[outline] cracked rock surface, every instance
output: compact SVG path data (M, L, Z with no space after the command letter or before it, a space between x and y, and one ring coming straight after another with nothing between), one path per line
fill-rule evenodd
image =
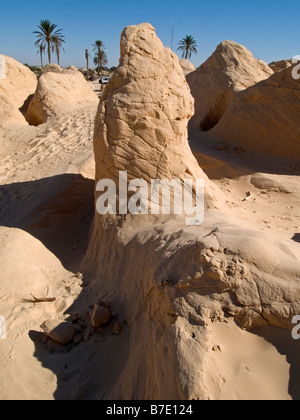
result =
M30 125L36 126L45 123L50 117L57 117L75 110L76 108L88 105L96 105L98 101L98 97L93 90L82 74L72 66L67 69L62 69L57 65L52 64L45 67L43 72L39 78L36 90L33 97L30 102L26 114L26 119Z
M127 27L121 35L121 52L120 65L108 85L101 99L96 119L94 142L96 161L96 181L107 177L118 183L119 171L128 171L128 180L141 178L149 182L153 179L205 179L207 184L206 192L213 197L218 189L210 183L206 176L199 166L190 149L187 137L187 125L194 111L194 101L192 97L177 56L169 48L165 48L157 36L153 27L149 24Z
M105 216L95 215L94 227L85 261L95 269L94 286L117 307L128 328L128 342L126 357L117 381L110 387L105 397L109 399L176 399L209 398L205 381L212 323L234 320L239 327L247 330L268 325L291 329L291 318L300 311L299 287L300 281L299 244L246 227L237 217L233 218L225 206L221 213L217 208L223 198L214 184L207 180L206 215L204 223L196 227L187 227L182 216ZM122 33L120 66L105 91L98 109L94 139L96 162L96 181L106 177L117 183L118 171L127 170L130 179L141 178L149 183L154 178L183 178L187 176L195 179L204 175L191 153L187 141L187 123L193 112L193 103L178 60L170 50L163 47L151 25L145 24L135 27L129 27Z

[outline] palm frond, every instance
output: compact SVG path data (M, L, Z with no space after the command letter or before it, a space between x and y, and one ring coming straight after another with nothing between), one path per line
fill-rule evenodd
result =
M35 46L48 45L48 52L49 64L51 60L51 50L58 52L60 48L64 51L63 46L62 48L62 43L65 43L64 36L62 33L62 29L58 29L57 30L58 26L47 19L43 19L37 27L41 31L35 31L32 33L36 35ZM58 55L59 57L59 52Z
M197 43L195 39L191 36L189 35L179 41L179 46L177 50L180 51L182 51L182 58L191 58L192 54L192 53L197 54Z

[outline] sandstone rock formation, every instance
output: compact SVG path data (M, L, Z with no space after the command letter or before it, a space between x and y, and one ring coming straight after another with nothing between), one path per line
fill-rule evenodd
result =
M279 61L275 61L269 64L269 66L274 72L275 73L282 70L286 69L292 66L291 60L283 60Z
M98 97L84 78L82 74L73 68L64 70L56 65L45 66L38 81L38 85L34 96L29 105L26 115L26 119L30 125L38 125L46 122L49 117L57 116L67 112L79 106L97 103Z
M299 158L300 154L300 131L298 120L300 109L300 87L299 80L295 80L293 76L293 66L276 73L268 79L257 84L237 94L222 119L212 132L213 135L229 144L244 147L246 150L261 154L275 155L280 157Z
M121 37L121 55L120 64L107 87L101 99L96 120L94 141L95 155L101 159L96 159L96 182L105 178L111 178L118 186L119 171L128 171L128 181L133 179L142 178L150 184L152 179L178 179L182 181L186 178L195 179L206 179L207 183L206 188L207 193L213 195L216 189L209 182L203 171L199 167L189 148L187 137L187 124L193 113L193 101L177 56L169 49L164 47L160 40L156 36L154 28L149 24L127 27Z
M135 222L116 226L109 222L101 233L102 240L95 234L92 243L101 242L100 248L94 249L94 259L98 265L97 278L103 278L100 286L102 293L108 294L126 321L130 332L129 347L135 351L130 352L117 383L106 398L137 399L141 398L176 399L207 398L205 377L206 371L206 359L209 353L208 341L213 324L232 318L243 330L270 325L290 330L292 317L299 313L299 244L279 240L251 229L242 229L236 225L227 225L224 217L220 229L214 229L215 223L206 223L192 233L179 224L171 221L155 226Z
M195 71L196 70L195 66L188 60L182 59L180 60L180 64L182 68L184 75L186 76L191 73Z
M206 360L209 351L208 342L212 323L230 318L244 329L269 325L290 329L292 317L300 312L299 293L299 244L279 239L255 230L240 227L238 219L232 216L224 204L221 213L216 206L222 202L217 190L207 179L206 217L202 226L187 227L181 218L173 215L151 218L147 215L132 216L95 214L94 228L85 262L96 269L92 288L109 297L113 308L118 308L119 315L126 321L129 351L123 361L118 378L104 396L108 399L209 399L205 381ZM170 50L163 47L150 24L127 27L122 34L120 66L105 91L99 106L96 122L94 141L96 162L96 182L106 177L118 183L118 171L127 170L129 179L141 178L150 183L151 179L195 177L204 176L189 150L186 133L188 119L192 116L192 101L178 60ZM245 70L243 82L236 81L234 89L244 88L258 77L255 71L250 82ZM260 77L266 77L271 70L266 70L264 64L255 62L261 70ZM220 48L233 48L231 43ZM249 57L242 48L240 54ZM234 74L233 64L229 69Z
M187 76L187 80L191 89L192 94L195 99L195 115L193 119L195 125L203 131L209 131L217 124L224 114L228 106L232 99L234 93L245 89L270 76L273 72L266 63L260 60L256 60L251 53L244 47L232 41L223 41L217 48L211 57L194 72Z
M29 97L29 96L34 94L37 84L37 79L33 72L27 67L19 63L12 58L0 54L0 100L1 104L0 115L0 127L18 124L27 124L20 110Z

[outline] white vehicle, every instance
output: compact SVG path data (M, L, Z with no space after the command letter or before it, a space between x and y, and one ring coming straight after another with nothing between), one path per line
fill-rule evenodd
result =
M101 77L100 80L100 84L108 84L108 82L109 82L111 78L109 77Z

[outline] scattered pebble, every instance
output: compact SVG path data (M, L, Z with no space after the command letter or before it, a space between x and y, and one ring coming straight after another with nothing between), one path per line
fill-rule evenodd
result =
M212 347L212 351L217 352L218 351L222 352L222 350L220 346L221 345L216 345Z
M249 200L251 197L251 192L247 192L246 194L246 198L245 198L242 200L243 202Z
M86 332L83 339L86 344L90 339L91 337L91 329L89 328Z
M217 150L222 151L227 151L229 148L229 146L223 143L220 143L216 148Z
M113 330L113 334L116 335L120 335L122 331L122 327L121 323L117 320L114 324Z

